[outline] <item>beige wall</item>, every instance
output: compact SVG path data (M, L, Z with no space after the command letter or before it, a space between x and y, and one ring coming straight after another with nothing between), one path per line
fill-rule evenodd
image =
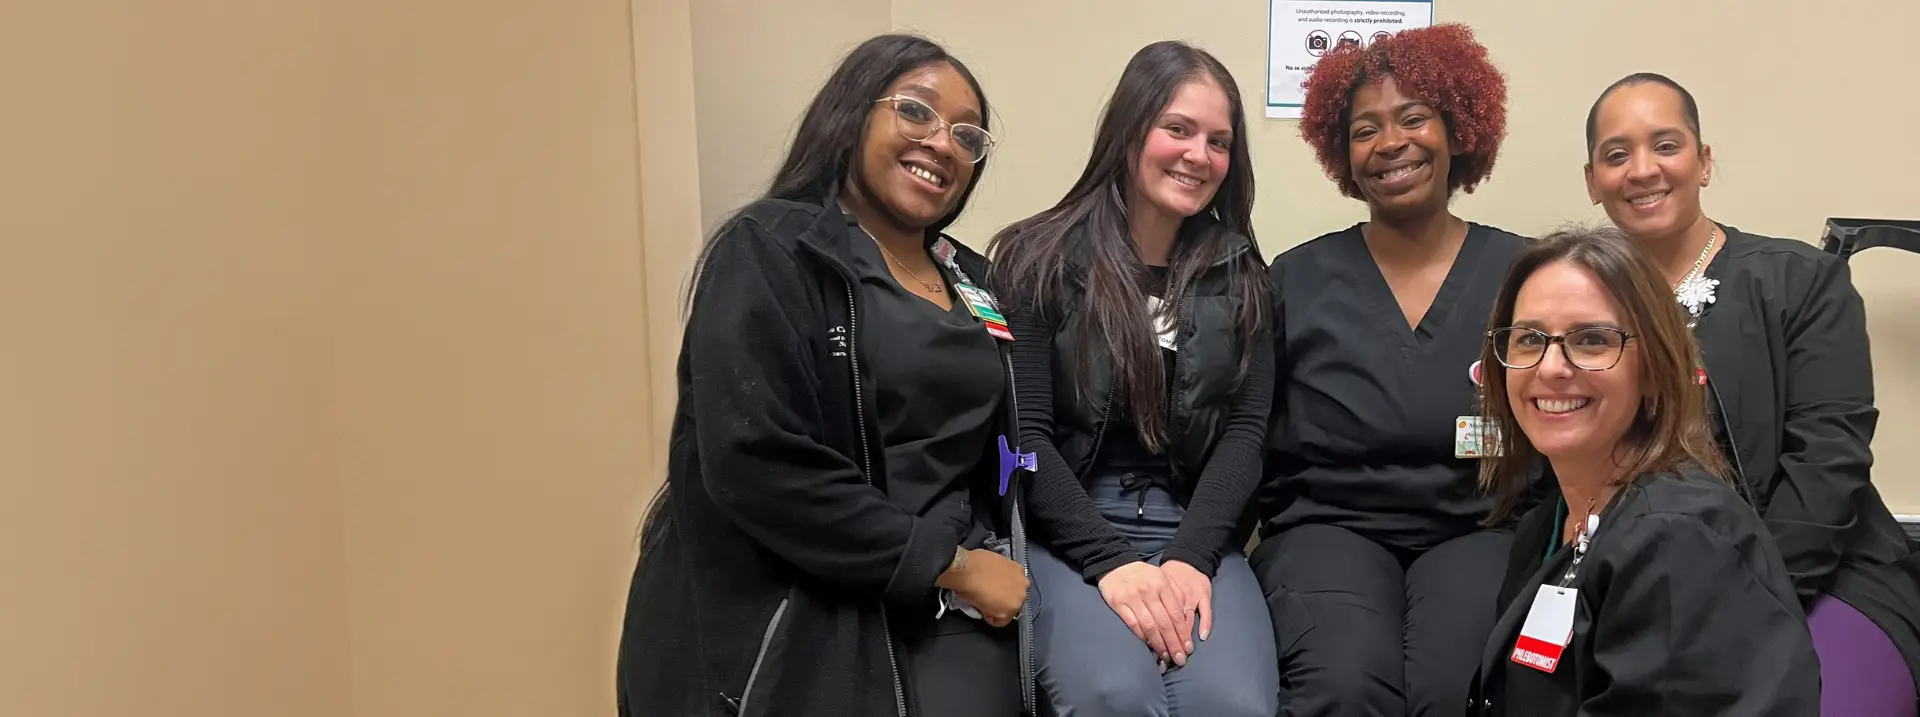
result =
M1920 145L1891 138L1885 122L1920 111L1920 100L1898 90L1904 68L1920 66L1920 47L1886 40L1842 41L1852 27L1901 27L1920 23L1920 6L1896 0L1842 0L1834 2L1676 3L1665 0L1623 0L1605 3L1520 3L1492 0L1438 0L1436 21L1469 23L1511 78L1510 135L1492 181L1456 204L1463 216L1523 233L1540 233L1564 221L1605 219L1585 198L1581 175L1584 115L1595 94L1616 78L1641 69L1665 72L1691 87L1702 105L1705 135L1722 163L1706 199L1711 216L1747 230L1816 241L1827 216L1920 218L1920 185L1908 168L1920 163ZM1001 147L969 213L953 229L965 241L981 247L994 230L1053 203L1082 169L1096 114L1131 53L1148 42L1170 38L1191 40L1211 50L1231 68L1254 110L1264 103L1267 3L1255 0L1178 7L1144 0L977 1L893 0L894 25L920 29L943 41L979 74L996 109ZM1897 512L1920 513L1920 337L1910 307L1920 303L1920 287L1905 281L1920 271L1920 255L1867 253L1854 260L1857 284L1868 302L1882 420L1876 441L1876 481ZM1249 118L1260 194L1254 217L1263 246L1270 254L1364 218L1364 206L1339 196L1297 134L1297 121ZM1809 37L1834 37L1831 54L1808 53Z
M612 655L641 505L657 479L655 422L652 365L670 367L677 321L670 303L647 320L674 281L647 281L646 266L682 267L698 233L697 186L663 179L662 167L693 162L691 143L636 142L643 130L692 137L688 2L225 2L11 3L0 7L0 76L10 95L0 123L0 318L10 340L0 355L0 655L0 715L381 717L424 715L606 715L612 710ZM687 101L661 109L640 98L678 75Z
M647 338L636 158L635 89L629 4L624 0L486 2L365 0L348 6L338 38L337 130L349 176L340 199L337 375L340 482L345 497L353 716L474 715L602 715L611 713L610 658L643 489L656 464L650 445Z
M332 380L336 251L331 188L338 183L325 95L327 70L321 6L297 0L234 3L185 0L166 3L0 2L0 84L7 98L0 119L0 374L0 714L38 717L270 715L336 717L348 711L344 554L333 438L337 416Z

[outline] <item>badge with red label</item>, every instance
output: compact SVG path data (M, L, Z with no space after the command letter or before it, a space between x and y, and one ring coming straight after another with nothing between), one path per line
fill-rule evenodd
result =
M1510 658L1514 662L1549 674L1555 670L1564 650L1571 640L1575 608L1577 600L1577 589L1542 584L1528 613Z
M998 311L996 304L988 292L965 283L957 283L954 287L972 314L981 320L990 334L1002 340L1013 341L1013 337L1005 319Z

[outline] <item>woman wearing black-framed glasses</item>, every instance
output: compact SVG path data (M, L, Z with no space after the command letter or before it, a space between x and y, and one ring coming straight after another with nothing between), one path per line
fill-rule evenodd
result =
M1520 517L1500 594L1500 617L1482 651L1469 703L1476 716L1651 715L1795 717L1817 714L1822 684L1805 613L1794 598L1788 571L1758 514L1735 492L1732 472L1713 439L1696 370L1699 352L1650 259L1616 230L1568 230L1546 236L1518 256L1498 295L1483 349L1484 361L1504 367L1487 373L1483 413L1499 428L1481 465L1481 484L1497 501L1488 523L1503 521L1527 499L1545 497ZM1543 486L1534 479L1543 461L1551 478Z
M1500 364L1509 369L1529 369L1539 364L1555 343L1561 347L1563 358L1576 368L1591 371L1601 371L1613 368L1624 354L1626 342L1635 335L1614 327L1580 327L1559 335L1549 334L1533 327L1512 326L1487 331L1488 342Z

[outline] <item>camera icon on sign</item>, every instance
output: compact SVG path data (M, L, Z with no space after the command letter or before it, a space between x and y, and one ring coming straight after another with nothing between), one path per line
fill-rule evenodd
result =
M1322 56L1329 50L1332 44L1332 37L1328 32L1321 30L1313 30L1306 36L1306 48L1310 55L1317 57Z

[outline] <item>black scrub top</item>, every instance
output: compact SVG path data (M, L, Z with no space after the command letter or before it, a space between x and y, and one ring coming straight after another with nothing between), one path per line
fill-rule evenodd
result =
M1469 371L1480 355L1495 298L1509 266L1528 240L1496 228L1470 223L1466 238L1424 318L1412 329L1365 244L1360 225L1314 239L1280 255L1269 271L1277 294L1278 375L1281 379L1269 434L1267 478L1258 497L1268 536L1300 524L1328 524L1346 528L1394 550L1418 552L1476 530L1492 504L1477 488L1477 459L1454 457L1456 420L1476 413L1476 388Z
M1519 522L1499 601L1499 618L1482 653L1480 673L1472 689L1470 714L1510 717L1672 715L1781 717L1818 715L1821 690L1820 668L1803 610L1793 594L1789 574L1762 521L1729 484L1692 470L1645 475L1621 490L1601 513L1599 527L1569 584L1577 593L1571 639L1551 674L1512 661L1513 650L1542 583L1562 584L1575 551L1561 540L1564 511L1556 487Z
M951 288L958 278L939 268L952 305L947 311L908 290L895 279L879 246L856 227L852 229L854 253L853 270L858 277L861 331L879 339L862 342L864 365L874 392L877 427L884 447L888 495L896 505L919 516L951 518L964 546L977 547L982 540L988 507L982 504L976 517L966 481L990 459L997 475L998 457L994 431L1007 388L1005 372L996 341Z

